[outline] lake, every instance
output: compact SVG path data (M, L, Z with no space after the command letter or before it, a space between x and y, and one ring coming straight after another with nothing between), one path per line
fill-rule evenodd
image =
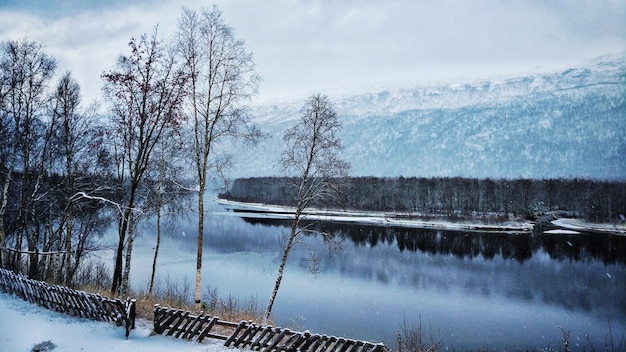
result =
M330 233L341 248L330 252L322 236L310 235L292 251L272 315L278 325L311 332L386 343L395 348L398 331L421 324L422 331L439 339L443 346L468 349L487 348L540 348L557 346L563 338L563 331L570 333L571 347L588 345L588 337L595 348L603 348L609 330L617 341L626 329L626 237L584 233L580 235L544 234L540 231L523 234L502 234L379 227L350 224L316 223L316 228ZM255 297L263 310L272 289L282 252L280 238L288 235L287 223L275 220L243 219L212 201L206 218L203 266L203 284L218 289L222 297L229 294L242 300ZM158 277L162 280L175 280L189 286L189 292L193 292L196 248L196 219L180 220L168 229L159 254ZM140 229L133 255L131 282L135 289L148 287L155 238L153 227L147 225ZM321 259L319 273L310 273L306 264L310 249Z

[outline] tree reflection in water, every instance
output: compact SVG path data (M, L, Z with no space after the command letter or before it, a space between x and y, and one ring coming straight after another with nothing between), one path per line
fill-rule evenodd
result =
M542 341L557 343L563 333L555 326L562 326L571 331L571 336L585 340L588 333L594 345L603 345L609 318L614 332L624 330L626 312L626 237L594 234L568 235L544 234L540 228L533 233L507 234L368 226L351 223L313 222L314 229L331 233L343 246L340 252L328 252L322 235L309 235L302 240L322 259L320 264L321 274L315 277L297 264L309 254L306 248L295 249L285 289L278 301L277 319L281 322L301 316L302 325L317 332L392 342L404 317L410 321L420 316L453 347L476 348L476 343L488 343L491 348L511 348L511 343L529 348L547 347ZM272 274L280 248L279 238L287 222L278 220L242 219L232 213L222 213L211 217L213 230L206 243L207 249L222 268L240 268L238 272L222 274L223 269L207 272L213 283L241 295L266 295L265 289L257 291ZM238 280L232 281L232 275L238 275Z
M396 227L383 227L325 222L316 222L311 224L316 230L330 233L343 239L348 239L358 246L376 247L378 243L396 243L399 251L423 252L435 255L453 255L459 258L473 258L479 256L489 260L498 257L505 259L512 259L521 264L530 259L535 253L542 250L555 260L586 261L594 260L609 264L626 264L626 236L604 234L586 233L578 235L562 234L544 234L542 228L537 228L531 233L521 233L513 234L452 231ZM279 220L243 218L247 223L271 226L288 226L288 222Z

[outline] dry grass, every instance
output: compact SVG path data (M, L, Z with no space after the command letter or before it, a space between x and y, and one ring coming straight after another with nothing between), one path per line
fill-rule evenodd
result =
M147 290L132 291L130 296L136 300L136 309L137 317L151 321L153 320L153 309L156 304L166 307L184 310L196 313L192 300L193 294L191 290L192 284L186 279L182 281L172 280L168 275L164 278L156 280L151 294ZM260 324L262 320L262 311L258 306L256 296L243 300L230 294L222 298L217 289L206 286L202 293L202 310L204 314L218 317L226 321L238 322L243 320L250 321ZM116 298L110 291L112 275L102 262L92 262L85 264L76 277L77 284L75 288L90 293L95 293L108 298ZM272 325L271 321L267 323Z
M243 321L250 321L260 324L262 321L262 313L258 308L257 300L253 297L247 300L241 300L231 295L224 297L220 297L217 290L207 288L203 294L202 310L204 314L218 317L222 320L236 322ZM145 320L152 321L154 316L153 309L156 304L166 307L197 313L194 306L189 300L171 288L166 290L154 289L152 296L146 291L132 293L130 296L136 300L136 311L137 317ZM79 289L86 292L99 294L104 297L115 298L108 289L91 285L80 286ZM268 324L272 325L271 320Z
M398 331L398 339L396 349L395 351L402 352L434 352L441 351L442 348L439 336L432 333L432 330L429 334L424 332L420 314L419 318L419 322L417 326L413 325L409 326L405 317L402 332Z
M403 330L398 332L397 344L392 351L397 352L438 352L444 350L458 350L453 347L443 346L438 334L428 333L424 333L420 315L418 326L413 325L409 326L405 318ZM575 349L593 352L597 351L618 352L626 352L626 337L622 334L614 335L612 329L610 320L608 321L608 332L605 338L604 346L594 346L591 342L588 335L586 343L579 341L580 345L577 345ZM559 327L563 335L563 340L558 343L555 348L549 345L545 348L527 349L512 347L511 350L524 352L533 351L558 352L571 352L571 339L570 332L561 327ZM490 351L495 349L490 349L485 346L481 349L475 351ZM465 349L457 349L461 352Z

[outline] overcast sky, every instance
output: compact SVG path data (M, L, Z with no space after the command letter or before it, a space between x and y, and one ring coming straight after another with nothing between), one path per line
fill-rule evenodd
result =
M0 40L19 39L25 36L44 44L46 52L58 59L58 75L70 69L81 86L85 100L102 99L100 73L113 67L118 56L129 52L127 45L129 39L150 31L158 23L160 38L170 41L183 6L199 10L204 6L218 5L238 39L243 39L253 53L258 72L263 78L258 101L289 96L304 96L316 92L335 94L340 92L379 89L388 86L412 86L429 83L543 71L567 67L605 54L626 52L626 0L449 0L425 1L417 0L230 0L207 2L192 0L0 0Z

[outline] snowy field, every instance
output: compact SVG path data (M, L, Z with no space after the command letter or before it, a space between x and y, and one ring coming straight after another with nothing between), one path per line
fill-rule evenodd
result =
M124 339L125 329L114 324L105 322L98 322L70 316L42 308L5 293L0 293L0 351L31 351L34 346L43 342L50 341L56 346L52 351L90 351L94 352L103 351L126 352L145 351L160 352L171 351L194 352L211 352L240 351L240 349L224 347L222 341L212 340L207 344L201 344L158 335L151 336L152 326L150 322L138 320L136 329L132 331L128 340Z

